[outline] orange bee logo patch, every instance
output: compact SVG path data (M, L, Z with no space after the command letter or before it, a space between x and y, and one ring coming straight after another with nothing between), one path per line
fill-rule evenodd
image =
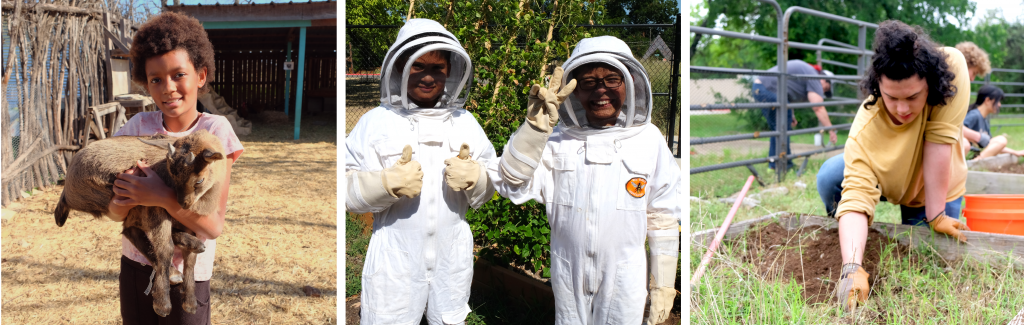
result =
M625 187L627 192L632 196L638 198L642 198L645 194L645 188L647 183L646 179L640 177L636 177L631 179L626 183Z

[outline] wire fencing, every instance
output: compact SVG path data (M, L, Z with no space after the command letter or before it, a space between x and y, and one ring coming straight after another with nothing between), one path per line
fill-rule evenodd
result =
M730 173L753 173L764 184L757 166L768 164L776 167L767 169L778 182L783 181L789 169L796 169L799 177L806 169L810 156L824 153L828 156L840 153L844 145L829 144L827 130L849 130L857 109L865 96L861 94L858 86L874 53L867 46L867 29L879 27L875 24L800 7L790 7L784 12L774 0L757 0L774 6L779 23L776 37L748 34L690 25L690 33L747 40L752 42L776 44L778 71L698 66L690 66L691 164L691 195L711 194L717 196L730 194L732 189L723 190L715 187ZM994 85L1006 92L999 113L990 115L992 132L997 133L1004 127L1021 127L1024 110L1024 70L994 68L984 81L972 81L975 90L982 85ZM820 39L815 43L805 43L790 39L789 19L797 13L854 25L858 31L856 39L846 40ZM769 78L777 78L779 86L787 80L830 79L834 96L819 104L791 96L764 96L758 83ZM786 70L790 49L815 50L817 63L827 71L857 71L851 75L802 75L776 72ZM806 108L825 106L832 127L818 126L816 115ZM853 62L823 58L822 52L846 55L837 57L855 58ZM838 143L844 143L844 135L840 133ZM744 167L741 171L723 171Z
M874 24L800 7L790 7L783 13L780 6L773 0L758 0L774 7L779 23L776 37L761 36L690 25L690 33L729 37L777 45L776 71L717 67L691 66L690 94L691 134L691 175L699 174L744 166L764 184L762 178L754 166L767 163L774 166L774 177L781 183L790 167L795 167L798 176L805 171L810 156L842 150L844 145L829 143L828 132L834 130L848 130L856 108L861 102L857 86L873 53L866 48L867 28L878 28ZM804 43L788 39L790 17L798 13L858 26L858 38L850 43L822 38L815 43ZM837 67L857 70L855 75L810 75L787 73L788 53L791 48L818 51L818 63L824 68L838 71ZM810 103L808 98L795 97L784 90L788 80L829 80L835 96L820 103ZM855 55L855 63L821 59L821 52ZM832 126L818 126L816 115L811 111L812 107L825 107ZM777 94L764 90L763 81L772 78L777 79ZM789 143L796 138L804 139L811 136L815 137L814 145ZM703 177L693 177L691 188L700 188ZM729 131L738 122L747 125L741 132ZM796 158L805 158L798 167ZM708 176L707 182L718 177Z
M996 134L1000 133L1003 127L1024 127L1024 123L1013 121L998 121L1000 120L1024 118L1024 70L1014 69L1001 69L993 68L991 73L986 76L984 81L974 81L972 84L992 85L998 87L1004 91L1004 97L1001 102L1001 106L997 114L993 114L988 117L990 124L991 131ZM977 95L975 92L971 95Z

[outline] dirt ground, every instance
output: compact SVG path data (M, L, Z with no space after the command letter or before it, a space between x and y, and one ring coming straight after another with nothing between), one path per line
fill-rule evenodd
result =
M239 137L246 150L232 168L231 188L224 232L218 239L211 289L212 324L337 324L337 291L337 148L336 123L303 119L302 140L293 141L293 125L254 125L253 135ZM17 214L3 224L2 255L2 323L7 324L120 324L118 285L121 225L104 219L95 219L85 213L73 212L63 229L55 225L52 213L63 187L56 186L9 205ZM313 287L312 295L306 294L305 286Z
M996 169L992 170L991 172L1001 173L1018 174L1024 174L1024 164L1009 164L1011 165L1006 165Z
M765 274L782 271L782 279L791 278L804 287L803 296L809 303L818 303L827 302L832 299L835 286L839 279L842 263L839 240L838 229L827 229L819 227L805 227L790 232L774 222L759 229L750 231L746 234L747 250L746 260L757 266ZM862 264L869 276L868 282L873 284L882 253L889 244L896 244L896 249L889 253L900 256L908 254L911 248L899 244L870 228Z

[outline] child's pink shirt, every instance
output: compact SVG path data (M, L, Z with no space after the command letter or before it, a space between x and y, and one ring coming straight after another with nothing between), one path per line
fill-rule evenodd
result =
M134 115L114 136L149 136L157 134L164 134L175 137L182 137L201 129L205 129L220 139L227 153L234 153L236 158L240 157L244 149L234 132L226 117L209 114L201 114L195 126L183 132L169 132L163 126L163 114L159 111L153 112L142 112ZM198 254L195 267L195 281L206 281L211 280L216 248L216 239L208 239L198 236L205 243L205 252ZM146 265L150 264L143 254L136 249L126 238L122 235L122 254L132 260ZM182 259L180 250L175 247L173 263L179 271L183 271Z

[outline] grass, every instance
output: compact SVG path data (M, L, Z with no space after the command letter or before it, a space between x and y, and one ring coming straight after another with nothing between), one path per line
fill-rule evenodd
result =
M993 265L958 262L948 263L929 251L915 250L910 253L916 262L912 262L911 256L896 256L891 248L882 255L878 274L872 274L872 292L866 305L854 314L844 314L834 302L810 304L802 299L802 288L792 278L783 278L776 272L762 273L749 261L743 259L746 243L741 240L724 243L696 289L692 292L690 324L996 324L1006 324L1024 304L1024 299L1017 292L1024 284L1024 271L1012 265ZM699 264L703 250L693 249L690 258L691 270Z
M725 197L737 192L742 188L743 182L750 173L746 168L740 167L690 175L690 195L705 198ZM690 133L690 137L704 137L755 132L736 116L731 114L690 116L692 127ZM700 155L690 155L690 167L708 166L721 163L767 157L767 149L750 152L730 147L729 142L711 145L721 147L719 155L708 154ZM993 126L993 132L997 135L1006 133L1009 147L1017 150L1024 149L1024 126L1002 127L997 133ZM802 178L810 190L814 188L808 181L813 182L814 176L824 160L818 155L811 158L804 176L809 178ZM767 168L767 164L754 165L763 182L774 182L776 178ZM793 143L813 144L813 134L796 135L791 138ZM1005 124L1024 124L1024 118L992 120L992 125ZM846 143L848 131L839 131L839 143ZM798 166L803 163L804 158L799 158L793 162ZM791 172L787 178L795 177L795 173ZM769 141L766 137L758 141ZM822 212L816 214L823 215L823 207ZM811 193L816 196L816 191Z
M741 208L734 218L733 222L759 218L774 212L784 211L817 215L826 215L824 207L817 191L816 174L825 159L813 157L808 163L806 172L798 178L793 170L788 173L786 181L782 184L770 184L775 175L767 175L767 164L756 165L758 171L768 186L784 186L789 190L787 195L764 195L760 197L758 206L751 208ZM691 196L701 198L690 202L690 226L692 232L719 227L730 209L732 204L719 202L718 198L728 196L741 190L744 182L750 172L744 168L732 168L718 171L691 175ZM894 223L900 223L900 210L897 205L881 202L876 208L876 221ZM748 196L762 192L764 188L754 181L749 191ZM797 186L798 182L806 186ZM802 158L798 162L804 162Z
M745 242L724 242L691 298L690 324L947 324L1006 324L1024 305L1024 298L1017 293L1024 284L1024 271L1019 266L978 264L974 262L947 262L929 251L915 250L917 264L912 264L907 256L883 256L879 274L873 275L872 294L867 305L855 316L845 315L832 303L810 304L802 299L801 287L791 279L775 274L761 274L753 262L742 259ZM691 175L691 195L702 199L690 201L690 222L691 232L719 227L731 206L716 199L738 192L750 172L744 168L732 168L713 172ZM758 218L779 211L826 215L816 189L816 172L825 159L812 157L805 174L798 177L791 171L783 183L768 185L786 187L789 192L784 195L762 195L758 207L740 208L733 222ZM720 162L763 157L768 153L737 154L725 149L723 155L691 156L691 165L700 166ZM900 223L899 206L880 201L876 211L876 222ZM1024 147L1024 126L1002 129L1010 135L1011 147ZM690 258L691 271L698 265L705 250L693 246ZM763 188L755 182L748 195L762 192ZM764 178L767 171L765 163L756 167ZM999 123L1014 123L1009 120L999 120ZM798 181L806 187L796 186Z
M753 129L736 114L719 114L715 115L690 115L690 122L691 126L690 137L694 138L741 134L751 133L757 131L766 131ZM1014 126L1004 127L997 130L996 126L1002 124L1024 124L1024 118L999 118L991 121L993 135L1008 134L1008 147L1018 150L1024 147L1024 126ZM813 144L813 134L803 134L790 137L793 143L802 143ZM842 130L837 133L839 143L845 143L848 136L848 131ZM836 117L832 117L834 123L839 123ZM759 141L768 141L768 138L760 138Z
M358 219L353 213L346 213L346 234L346 298L361 293L361 273L366 252L369 244L370 234L364 234L362 231L366 225L363 221Z
M883 254L878 273L873 275L872 294L865 305L855 314L845 314L833 303L807 304L801 296L802 288L791 279L785 279L774 273L762 275L753 264L738 257L745 248L744 242L726 242L691 296L690 324L927 324L1006 324L1024 303L1024 299L1017 292L1024 284L1024 271L1011 265L981 265L958 262L948 263L927 251L912 251L917 258L916 264L907 256ZM703 251L694 250L691 254L691 269L697 267Z

